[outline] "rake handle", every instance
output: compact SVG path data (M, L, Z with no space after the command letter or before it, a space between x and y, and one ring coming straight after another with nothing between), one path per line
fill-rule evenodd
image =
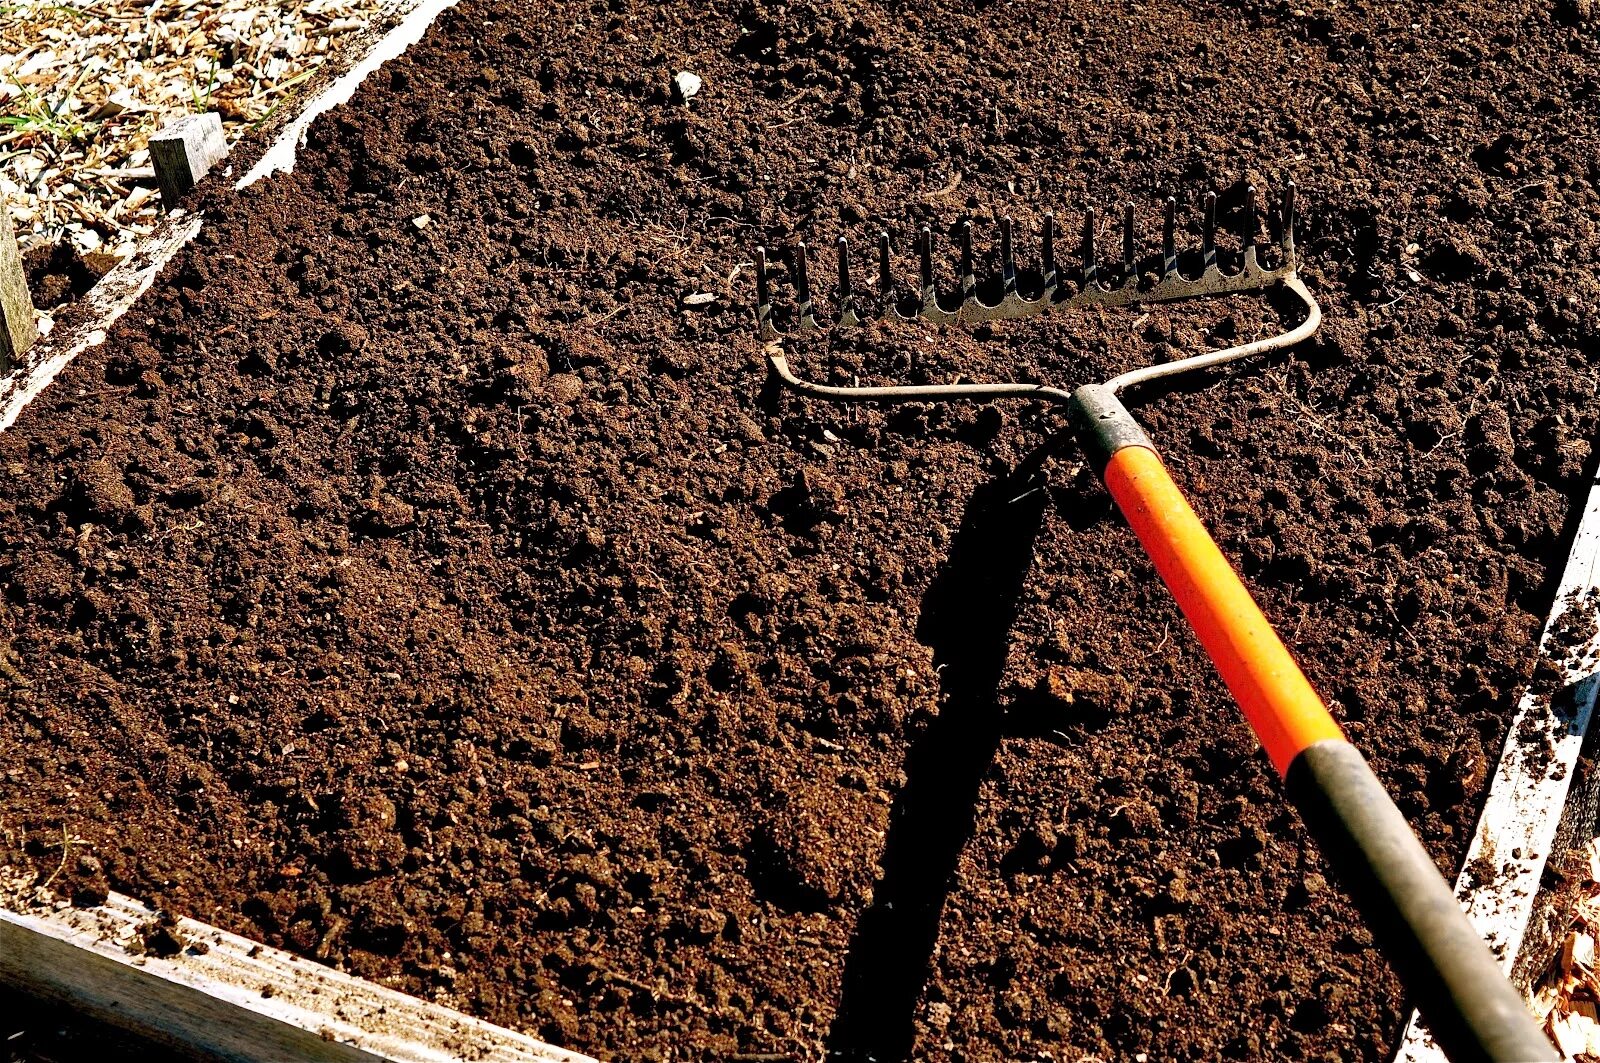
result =
M1360 753L1347 738L1172 479L1145 434L1109 388L1092 384L1075 392L1070 406L1076 435L1258 737L1329 864L1351 895L1445 1053L1454 1061L1525 1061L1558 1059L1433 862Z

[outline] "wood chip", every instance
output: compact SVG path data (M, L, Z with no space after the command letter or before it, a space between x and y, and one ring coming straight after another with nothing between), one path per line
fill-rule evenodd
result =
M1532 994L1531 1005L1535 1015L1543 1021L1544 1029L1568 1059L1584 1055L1600 1057L1600 979L1595 970L1597 941L1600 937L1600 838L1590 842L1587 857L1589 876L1573 909L1572 925L1561 941Z
M0 27L0 194L8 203L22 249L70 241L82 252L102 251L124 259L159 219L146 147L149 135L171 120L190 113L219 112L230 144L267 116L315 71L343 36L364 30L394 0L286 0L280 4L237 0L21 0L7 5Z

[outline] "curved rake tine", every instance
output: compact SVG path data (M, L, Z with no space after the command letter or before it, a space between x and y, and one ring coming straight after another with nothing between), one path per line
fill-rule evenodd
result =
M880 230L878 241L879 289L880 296L888 306L892 301L893 291L893 281L890 262L890 243L888 233Z
M1081 253L1083 286L1084 290L1097 283L1097 270L1094 244L1096 224L1095 211L1093 207L1088 207L1085 212L1082 229L1082 244Z
M961 302L965 304L976 300L976 281L974 271L972 244L972 225L970 220L965 220L959 229L960 278Z
M774 332L771 322L772 307L767 267L766 250L765 246L758 246L755 251L755 262L757 297L757 325L764 339Z
M922 309L927 311L936 307L937 300L934 282L932 255L932 232L930 227L924 225L919 234L919 252L920 256L919 275L921 291Z
M808 268L808 246L803 240L797 244L795 260L795 282L799 299L798 313L799 329L803 331L817 327L814 315L813 300L809 283Z
M1137 248L1135 208L1132 203L1127 203L1124 208L1123 219L1123 268L1124 278L1132 278L1136 276Z
M1013 242L1013 222L1009 216L1001 219L1001 240L1002 284L1004 296L1009 297L1015 294L1017 284Z
M1259 222L1255 186L1251 184L1246 186L1245 203L1244 237L1241 246L1247 258L1254 259L1258 257L1259 235Z
M1296 185L1292 180L1287 183L1283 193L1280 220L1280 243L1285 255L1285 261L1291 266L1293 265L1295 248L1294 231L1296 199Z
M1204 215L1202 235L1202 254L1204 270L1209 273L1217 268L1217 251L1215 239L1216 230L1217 198L1215 192L1207 192L1204 198Z
M1052 212L1046 212L1043 221L1041 243L1041 260L1045 293L1053 291L1058 285L1054 245L1054 217Z
M836 242L838 257L838 296L839 316L841 324L857 324L861 320L855 311L853 290L849 270L848 239L841 235Z
M1176 211L1177 205L1175 197L1170 196L1166 199L1163 230L1163 279L1173 277L1177 272L1176 229Z

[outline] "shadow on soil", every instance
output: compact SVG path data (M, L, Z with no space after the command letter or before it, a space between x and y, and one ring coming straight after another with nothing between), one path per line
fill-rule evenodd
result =
M1020 592L1031 565L1033 544L1041 526L1047 493L1010 476L978 488L969 501L946 566L924 597L917 635L932 651L941 682L941 712L906 754L906 783L892 810L873 905L861 914L847 957L840 1006L827 1040L830 1060L890 1062L909 1058L913 1049L915 1007L928 975L943 910L961 850L972 832L977 791L997 751L1005 725L995 702Z

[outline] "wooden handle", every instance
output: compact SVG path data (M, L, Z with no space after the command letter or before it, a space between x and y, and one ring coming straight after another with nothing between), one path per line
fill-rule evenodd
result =
M1149 448L1140 445L1122 447L1109 457L1102 478L1144 547L1282 777L1298 754L1318 741L1345 739L1342 731L1171 478L1158 456Z

